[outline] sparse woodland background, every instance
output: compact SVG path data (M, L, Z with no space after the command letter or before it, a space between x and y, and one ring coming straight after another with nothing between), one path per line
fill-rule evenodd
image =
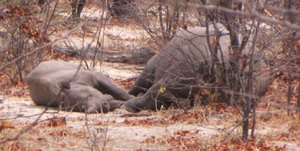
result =
M55 59L68 60L72 59L81 60L86 68L92 70L102 65L104 58L103 54L105 51L116 50L123 52L134 48L117 45L105 45L105 31L110 26L116 26L125 27L132 24L140 27L147 33L148 37L144 46L160 52L164 45L175 36L178 31L198 26L206 26L217 23L222 23L230 33L232 54L236 61L232 63L234 67L250 65L255 61L240 55L247 48L246 44L251 38L251 47L256 49L264 58L269 67L268 72L272 77L273 83L270 87L270 93L260 101L254 97L241 96L238 103L228 99L229 104L239 109L236 113L241 119L232 125L233 129L222 138L228 138L236 128L240 128L237 139L222 144L202 147L196 145L190 148L178 148L182 149L202 149L208 147L215 150L226 149L227 145L234 144L245 149L256 149L273 150L263 142L253 143L248 147L245 142L255 142L255 131L257 123L265 120L273 108L282 110L287 119L294 121L296 126L289 135L295 140L300 140L300 18L300 1L296 0L147 0L143 1L135 0L59 0L47 1L35 0L31 1L25 0L0 0L0 95L24 97L26 87L23 79L37 64L44 60ZM233 74L234 79L238 81L244 81L244 83L235 82L231 91L248 94L253 94L250 87L253 87L252 74L244 75ZM40 122L36 119L36 123L27 125L15 136L9 136L1 138L0 145L4 146L8 143L18 140L21 135L25 134ZM189 146L190 140L182 139L191 133L183 131L176 136L162 143L183 146ZM214 110L231 112L228 108L222 106L224 102L217 100L212 100L208 103ZM73 35L83 39L92 37L93 40L87 43L82 42L81 48L68 38ZM0 133L12 127L8 124L5 116L1 116ZM152 125L161 121L128 122L127 125ZM78 7L84 6L83 10L90 10L90 16L82 14ZM188 119L196 116L190 113L176 118ZM58 48L62 46L66 48L72 53L62 53ZM255 114L258 109L266 111L263 117ZM91 147L95 150L105 150L105 148L97 148L95 144L91 143ZM11 90L11 87L24 90L17 93ZM276 100L278 94L283 96L280 100ZM147 143L155 141L148 138ZM217 39L210 44L218 43ZM118 39L123 37L108 37ZM179 144L171 144L175 142L182 142ZM95 18L95 11L99 11ZM208 115L211 110L206 110ZM11 150L19 150L12 147Z

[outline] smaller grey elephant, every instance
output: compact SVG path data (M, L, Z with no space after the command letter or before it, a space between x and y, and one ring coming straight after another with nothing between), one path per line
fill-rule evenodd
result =
M46 61L39 64L25 79L25 80L29 87L31 97L33 101L36 105L41 105L53 107L62 107L62 109L67 110L82 112L93 113L100 112L105 113L121 106L124 102L130 98L129 94L122 88L112 82L109 78L105 76L100 73L88 71L81 68L81 67L68 62L60 61Z

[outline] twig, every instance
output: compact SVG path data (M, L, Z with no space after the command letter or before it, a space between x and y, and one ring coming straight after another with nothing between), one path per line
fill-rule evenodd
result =
M123 114L118 117L137 117L150 116L154 115L156 114L150 113L140 113L138 114L134 113L131 113L127 114Z
M13 141L18 139L21 135L25 133L34 127L38 122L44 113L47 113L45 112L49 109L48 108L47 106L40 114L34 122L30 124L27 128L22 129L16 136L9 138L3 139L5 140L0 141L0 144L3 144L9 141Z
M191 8L198 9L215 10L216 10L233 14L245 16L252 17L256 17L256 18L267 22L276 24L284 26L294 30L300 30L300 26L299 25L290 23L291 22L277 20L269 17L264 16L250 7L249 8L250 4L246 2L245 2L248 9L249 9L250 13L248 13L241 11L229 9L230 8L221 7L214 5L206 5L188 4L187 6ZM181 6L185 6L187 5L184 3L180 3Z
M37 114L22 116L11 117L5 118L0 118L0 121L7 120L9 120L21 118L27 118L37 116L38 116L42 113L37 113ZM60 111L57 111L53 112L46 112L44 113L51 114L56 114Z

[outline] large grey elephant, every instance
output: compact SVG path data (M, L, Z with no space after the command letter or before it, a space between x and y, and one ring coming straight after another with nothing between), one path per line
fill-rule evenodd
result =
M29 75L24 78L29 87L31 97L35 104L40 105L55 107L62 107L62 109L75 111L92 113L97 112L107 112L119 107L122 103L130 98L129 94L125 90L119 86L115 84L108 78L100 73L88 71L83 69L79 66L68 62L60 61L46 61L39 64Z
M220 94L218 99L228 99L232 98L229 91L234 84L234 69L232 69L232 62L230 44L230 39L227 30L221 24L217 24L214 26L208 26L209 30L205 27L198 27L183 31L178 34L157 54L148 61L143 71L129 91L128 93L138 97L129 100L121 107L132 112L137 112L144 109L152 110L156 110L162 107L168 107L172 104L178 104L178 98L181 98L193 100L195 96L203 89L208 89L212 91L218 90ZM254 70L252 70L254 77L254 94L261 97L267 90L270 79L268 74L260 74L259 70L267 66L265 64L261 59L261 54L256 53L254 57L255 61ZM246 65L242 70L244 75L250 71ZM218 44L216 41L217 37L216 35L217 31L221 36ZM244 55L249 56L249 51L245 51ZM208 36L211 44L208 46L208 40ZM214 58L212 51L216 50L219 50L214 53ZM214 30L216 26L218 30Z

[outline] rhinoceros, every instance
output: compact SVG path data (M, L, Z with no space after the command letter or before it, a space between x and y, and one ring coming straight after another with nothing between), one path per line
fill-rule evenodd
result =
M29 87L30 93L31 98L36 105L41 105L53 107L60 107L65 110L69 110L83 112L93 113L97 112L101 112L105 113L119 107L122 103L130 98L130 96L124 89L112 82L109 78L98 72L93 72L85 70L78 65L75 65L71 63L62 61L46 61L39 64L30 74L25 77L25 80Z
M132 112L137 112L144 109L151 110L155 110L159 109L163 106L168 107L172 104L178 104L178 98L181 98L193 100L196 94L203 89L208 89L213 90L218 89L222 92L219 98L224 99L229 99L230 96L223 90L230 90L230 85L234 84L232 79L226 79L226 77L233 73L231 67L231 60L230 39L227 31L224 26L217 24L214 26L209 26L209 33L206 27L196 27L179 33L169 42L165 46L162 50L148 61L143 71L129 91L129 94L139 97L130 99L120 107ZM254 54L255 61L254 70L254 95L263 96L269 86L270 78L267 74L259 74L259 70L267 65L260 59L259 54ZM214 50L219 46L216 57L212 57L212 54L210 50ZM220 34L219 45L216 41L217 38L216 31ZM216 69L216 66L220 66L225 71L220 71ZM209 49L208 40L209 35L211 49ZM250 55L249 51L245 51L245 55ZM250 69L244 69L244 75ZM216 26L218 30L214 30ZM227 82L222 81L227 80Z

